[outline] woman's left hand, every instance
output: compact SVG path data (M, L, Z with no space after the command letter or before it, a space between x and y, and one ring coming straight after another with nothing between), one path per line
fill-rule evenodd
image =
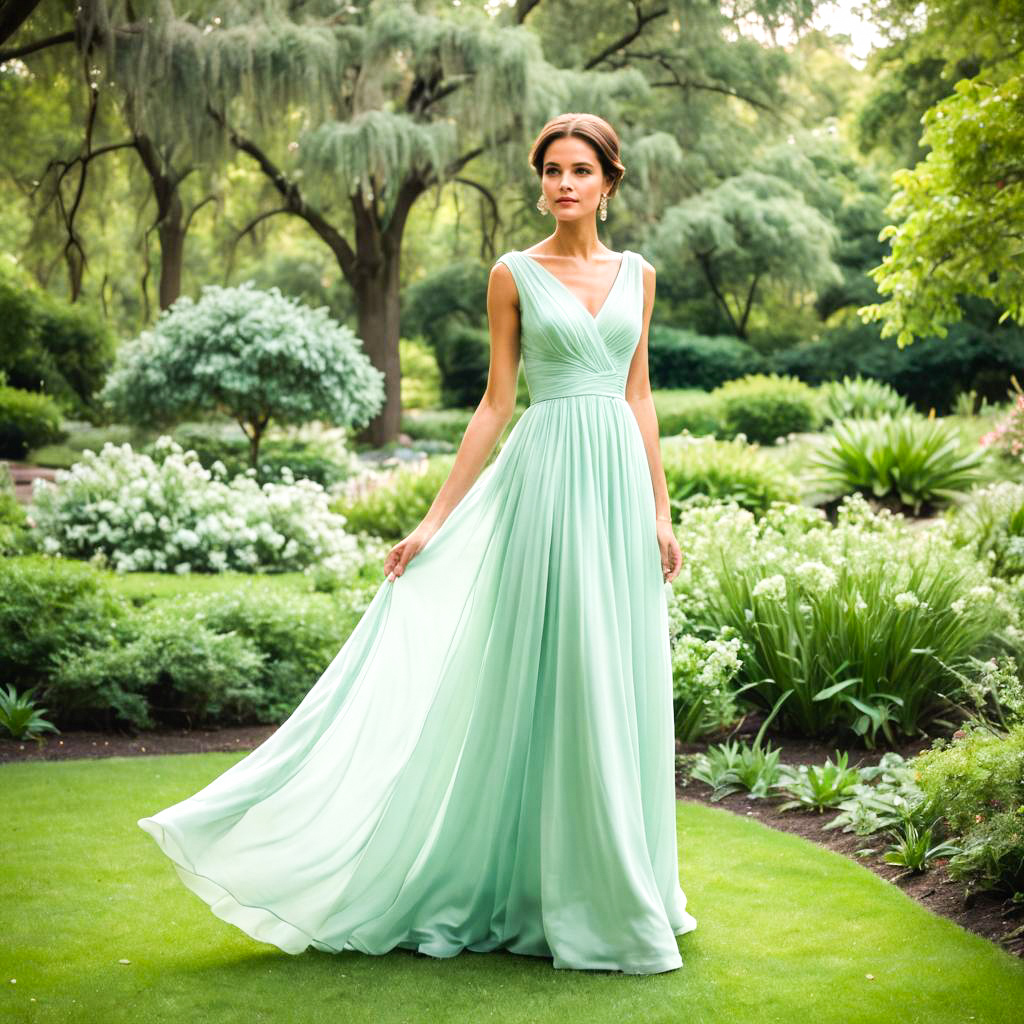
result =
M658 540L661 553L661 562L664 581L669 582L675 579L681 569L682 563L682 557L680 548L671 524L660 519L657 523Z

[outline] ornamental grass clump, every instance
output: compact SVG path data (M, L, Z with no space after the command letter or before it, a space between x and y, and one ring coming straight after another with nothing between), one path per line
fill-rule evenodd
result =
M332 556L359 558L357 539L344 531L345 518L328 510L329 494L317 483L304 479L295 481L286 473L284 484L256 483L253 470L226 481L222 464L205 470L194 451L185 451L166 434L155 443L160 461L108 441L99 454L87 449L70 470L57 470L55 483L36 480L29 512L36 548L47 554L92 560L121 572L140 571L294 571Z
M896 509L908 509L919 515L923 506L948 503L984 479L986 458L983 449L966 447L955 426L942 420L928 418L913 413L872 419L845 419L833 424L823 443L809 458L814 483L827 491L839 494L861 493L885 501Z
M890 385L882 381L857 375L853 379L845 375L841 381L828 381L821 385L819 393L826 422L832 422L852 418L875 418L882 415L899 415L913 411L910 403Z
M767 710L785 693L792 693L782 707L778 722L784 731L815 738L860 738L871 747L883 736L890 744L920 733L962 688L959 670L989 648L999 627L1013 625L1018 614L1000 582L987 575L986 566L953 544L943 522L926 529L909 530L901 516L873 511L862 497L845 498L833 528L818 510L780 505L759 519L734 504L684 510L677 532L683 551L683 568L672 586L697 628L730 631L741 640L735 686L744 690L744 698Z
M1017 577L1024 573L1024 484L1007 481L1000 481L974 490L961 504L947 514L952 521L954 542L973 551L976 557L988 560L992 573L1005 578Z

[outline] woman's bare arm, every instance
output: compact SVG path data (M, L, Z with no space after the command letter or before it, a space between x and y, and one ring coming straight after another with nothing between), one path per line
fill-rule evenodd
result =
M668 583L677 576L682 566L682 554L671 524L671 510L667 485L661 455L659 428L649 380L648 345L649 329L656 289L656 272L654 267L643 261L644 301L642 333L628 373L625 396L637 420L645 446L655 500L656 526L664 580Z
M642 334L632 360L627 379L625 396L633 411L642 434L649 464L655 499L656 517L670 517L669 496L661 456L658 422L650 386L648 362L648 336L656 289L656 270L645 260L643 266L644 292L644 302Z
M505 264L499 262L492 267L488 281L487 305L491 350L487 385L484 394L465 431L450 472L419 526L389 552L385 562L385 572L390 580L401 575L409 561L421 550L468 491L482 470L500 437L514 414L520 358L520 322L517 291L512 273Z

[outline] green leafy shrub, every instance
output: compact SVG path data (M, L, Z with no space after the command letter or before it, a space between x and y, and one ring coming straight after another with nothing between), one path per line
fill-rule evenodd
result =
M0 560L0 676L20 685L33 685L47 682L54 667L64 652L89 647L102 647L112 642L122 621L129 611L127 604L104 588L98 572L91 566L58 558L31 555Z
M881 338L879 326L855 321L831 328L818 340L804 342L769 355L770 369L782 374L792 374L812 385L859 374L886 382L924 414L933 408L939 416L951 412L959 394L969 390L992 401L1003 401L1011 374L1018 373L1024 362L1024 329L1014 325L997 323L998 315L989 302L963 298L959 303L965 310L967 321L950 325L948 334L940 344L914 344L901 349L889 338Z
M931 749L922 752L913 761L916 780L934 810L945 818L951 831L965 836L980 820L1002 811L1013 811L1024 802L1024 725L1013 728L1005 737L980 729L968 728L963 737L951 741L936 741Z
M402 373L401 386L401 402L403 410L434 408L440 401L440 374L436 358L430 346L420 339L402 337L399 343L399 354ZM403 308L403 328L405 325L405 312Z
M282 483L290 473L293 479L310 479L326 489L349 478L356 470L357 459L350 452L339 455L335 445L316 441L270 437L262 442L254 479L261 485L267 482ZM175 440L184 448L195 452L204 468L211 469L217 461L223 464L227 478L246 473L250 466L249 443L243 438L226 438L212 431L191 427L174 431ZM138 447L140 452L159 458L155 443Z
M730 437L742 433L748 441L762 443L775 443L778 438L796 432L813 431L820 425L822 418L819 399L813 388L793 377L785 377L777 375L753 374L724 384L711 393L721 403L723 427Z
M951 876L970 882L979 888L1015 893L1024 891L1024 725L1017 725L1005 735L995 735L983 729L968 728L963 735L950 742L938 740L913 761L919 784L934 812L942 816L950 832L962 839L960 852L951 858L949 868Z
M113 362L116 345L113 333L100 313L81 301L70 304L41 291L29 274L3 260L0 264L0 367L11 386L35 393L42 392L58 403L61 408L75 415L90 416L98 411L94 398Z
M950 860L949 870L952 877L973 883L977 889L1000 891L1016 897L1024 894L1024 803L1015 810L993 814L972 828L959 853Z
M183 595L152 601L123 618L102 642L62 648L52 660L53 667L46 680L46 695L61 725L107 728L121 727L150 728L157 724L183 726L280 722L289 715L327 667L369 603L364 587L352 603L317 594L283 593L256 582L243 590Z
M798 502L800 495L800 486L796 478L781 469L778 463L758 448L741 440L723 441L710 437L697 438L684 436L662 440L662 456L670 500L674 503L683 503L698 495L720 500L730 501L756 512L766 511L775 502Z
M364 531L371 535L396 541L408 535L422 520L447 477L454 462L454 456L438 455L430 458L423 468L398 468L371 480L372 485L358 496L339 499L332 504L331 508L345 517L347 530L356 533Z
M1007 596L970 553L955 547L943 529L909 531L901 517L873 512L862 497L848 497L839 507L835 527L816 509L777 505L759 518L733 503L683 509L676 528L684 563L672 586L696 627L716 631L727 625L741 638L742 667L735 680L749 701L768 710L786 691L794 691L779 716L784 731L812 737L855 736L869 744L913 735L948 707L945 698L960 692L959 671L971 658L992 651L996 630L1017 620Z
M177 616L151 612L135 615L130 626L115 642L106 646L64 650L46 687L62 723L76 727L117 727L152 728L161 723L189 728L221 722L251 721L253 708L261 703L260 674L262 658L250 640L235 635L218 633L201 623L188 622Z
M764 357L749 344L734 336L705 336L686 330L656 324L650 331L649 348L649 375L652 388L658 389L681 388L694 388L709 391L726 382L764 369Z
M838 494L861 493L885 500L894 507L906 507L918 514L923 506L950 501L984 478L984 452L965 448L955 427L943 421L910 414L897 417L884 417L874 420L843 420L833 425L822 446L812 453L809 461L818 485Z
M459 408L440 410L415 410L402 415L401 430L414 440L445 441L457 446L464 435L474 411L473 409Z
M22 553L28 549L27 527L28 519L24 506L15 496L14 486L8 466L5 462L0 462L0 556Z
M434 351L441 376L440 393L442 406L461 408L478 404L485 390L490 357L490 336L486 326L472 326L462 323L453 323L436 340Z
M686 432L696 436L709 435L719 435L724 433L721 402L719 398L702 391L686 391L654 392L654 398L660 436L673 436Z
M863 377L858 374L854 379L844 375L842 381L823 382L819 390L824 409L825 421L830 422L853 418L876 418L883 415L898 416L912 411L910 404L887 383Z
M1002 481L974 489L955 507L947 511L947 518L951 519L953 542L972 551L976 557L987 560L993 573L1004 578L1019 577L1024 571L1024 484Z
M269 722L281 721L290 713L332 660L357 622L370 597L380 584L379 579L375 586L362 588L350 605L321 594L311 593L298 600L291 594L283 594L271 588L256 586L229 594L188 595L174 599L167 609L185 622L195 621L220 634L234 634L248 641L264 659L257 684L262 692L249 706L250 720Z
M14 387L0 386L0 456L19 460L24 459L31 449L64 439L67 435L62 428L62 417L59 407L53 399L43 394L21 390Z

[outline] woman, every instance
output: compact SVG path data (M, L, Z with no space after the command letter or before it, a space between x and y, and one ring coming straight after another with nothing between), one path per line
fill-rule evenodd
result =
M172 860L183 882L225 920L291 954L308 948L381 954L400 946L438 957L500 949L550 958L554 967L657 974L683 964L675 937L697 927L678 882L670 658L665 587L680 570L647 373L647 338L655 286L655 270L635 252L613 253L599 243L595 224L624 175L617 136L607 121L589 114L565 114L545 124L529 155L543 187L538 209L555 214L555 233L529 251L504 253L492 269L487 298L492 350L487 389L465 433L450 474L421 524L387 554L385 580L345 644L287 721L264 743L196 794L138 823ZM532 399L492 464L482 468L513 415L520 355Z

